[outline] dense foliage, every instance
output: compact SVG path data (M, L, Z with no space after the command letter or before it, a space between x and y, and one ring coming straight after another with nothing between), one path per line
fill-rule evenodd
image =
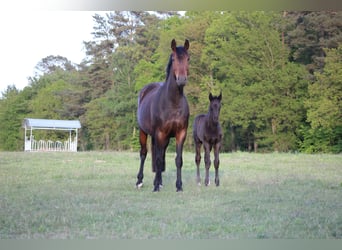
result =
M223 151L264 151L342 152L342 146L342 12L264 12L260 11L246 12L187 12L182 16L175 12L141 12L129 11L94 15L93 40L84 42L86 53L84 60L78 66L60 55L43 58L36 66L37 74L29 79L29 84L21 91L10 85L0 98L0 150L23 150L23 131L21 124L24 117L54 119L79 119L82 124L80 139L80 150L135 150L139 147L136 118L137 98L139 89L149 82L164 81L166 65L170 51L170 42L173 37L181 44L185 38L190 39L190 80L185 90L190 106L191 117L185 148L193 151L192 132L192 120L197 114L206 112L208 107L208 93L218 94L221 89L223 94L223 105L220 118L224 132Z

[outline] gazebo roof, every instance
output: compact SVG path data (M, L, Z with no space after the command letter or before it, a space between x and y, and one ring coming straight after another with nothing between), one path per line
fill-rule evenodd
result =
M23 127L25 127L31 129L53 129L60 130L58 129L65 130L70 130L82 128L79 120L57 120L43 119L39 119L25 118L23 122Z

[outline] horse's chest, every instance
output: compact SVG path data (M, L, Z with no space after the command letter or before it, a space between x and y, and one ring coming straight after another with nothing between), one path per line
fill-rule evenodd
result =
M173 110L175 111L164 112L162 116L156 119L155 124L155 128L157 128L165 134L170 134L168 135L174 136L179 131L187 127L187 123L188 119L186 114L184 114L184 112L180 110Z
M204 140L208 142L213 145L219 143L221 140L222 136L221 132L219 128L207 128L206 131Z
M186 127L186 123L184 119L179 119L175 118L171 120L167 120L165 123L164 129L167 134L174 134L183 129Z
M181 123L185 123L184 122L186 119L187 121L188 113L187 109L177 108L178 109L166 108L160 110L158 120L159 120L164 123L167 123L172 124L175 126L176 126Z

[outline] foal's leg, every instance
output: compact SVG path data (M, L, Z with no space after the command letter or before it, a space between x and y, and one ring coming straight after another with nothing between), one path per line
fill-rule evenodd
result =
M146 147L147 141L147 134L143 131L140 128L140 134L139 139L141 148L140 151L140 166L139 171L137 177L138 181L137 179L136 187L138 188L142 187L143 183L143 181L142 181L144 176L143 173L144 167L144 163L146 158L147 152L147 145Z
M201 142L195 139L195 148L196 150L195 161L197 168L197 184L200 185L201 185L200 172L200 168L201 154L200 149L201 151Z
M205 184L206 186L210 185L209 173L209 169L211 164L210 156L211 146L209 143L204 143L203 146L204 146L204 150L205 154L204 153L205 170L206 171L205 178Z
M219 162L220 164L219 155L220 145L218 142L214 147L214 159L215 175L215 182L216 186L219 186L220 181L219 180Z
M187 133L187 127L176 134L176 156L175 161L177 169L176 189L177 192L182 191L183 191L182 185L182 181L181 170L183 163L182 154L184 141L185 141Z

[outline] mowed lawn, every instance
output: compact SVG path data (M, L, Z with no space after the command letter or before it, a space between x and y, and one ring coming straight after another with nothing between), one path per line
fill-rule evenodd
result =
M214 168L210 169L211 185L208 187L196 185L196 172L193 153L185 152L183 170L183 192L177 193L175 188L176 172L174 161L175 153L167 153L167 166L163 176L164 186L160 192L153 194L153 175L151 169L151 157L149 153L145 167L144 187L138 191L135 187L136 177L139 164L139 152L103 152L49 153L1 152L0 157L0 239L53 238L62 238L81 239L85 238L144 239L191 239L262 238L309 239L314 238L323 239L342 238L342 155L329 155L229 153L221 154L220 175L220 186L216 187L213 180ZM204 177L204 166L202 161L201 172Z

